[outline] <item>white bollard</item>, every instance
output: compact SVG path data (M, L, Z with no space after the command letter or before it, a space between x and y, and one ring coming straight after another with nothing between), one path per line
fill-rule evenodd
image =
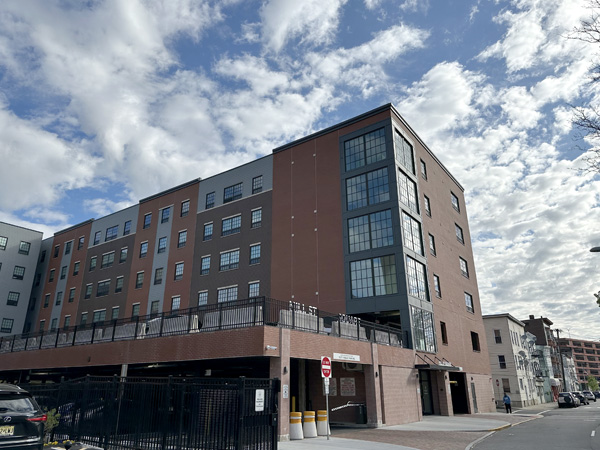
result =
M290 440L299 440L304 439L302 424L302 412L290 412Z
M327 411L325 410L318 410L317 413L317 435L320 436L324 436L331 435L330 430L328 434L328 430Z
M315 411L304 411L304 427L303 425L304 436L307 438L312 438L317 437L317 432L315 420Z

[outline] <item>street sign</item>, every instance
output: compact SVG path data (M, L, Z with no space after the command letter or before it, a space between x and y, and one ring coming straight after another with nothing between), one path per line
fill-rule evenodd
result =
M326 356L322 356L321 359L321 373L323 378L331 378L332 373L331 366L331 360L330 358Z

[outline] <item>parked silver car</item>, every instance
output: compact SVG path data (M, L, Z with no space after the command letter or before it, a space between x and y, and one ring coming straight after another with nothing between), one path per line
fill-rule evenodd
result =
M590 401L592 401L596 402L596 396L592 392L588 390L584 390L583 392L582 390L583 395Z
M561 408L566 408L566 407L570 408L577 407L579 404L579 400L575 398L575 397L572 393L568 392L560 392L558 398L558 407Z

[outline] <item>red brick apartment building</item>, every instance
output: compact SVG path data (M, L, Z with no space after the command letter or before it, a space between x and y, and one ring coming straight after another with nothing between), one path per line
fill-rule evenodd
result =
M9 381L56 381L86 374L144 376L276 377L281 379L279 434L283 440L289 435L289 411L324 409L325 401L319 368L321 355L333 358L331 408L351 402L365 404L369 426L391 425L420 420L422 414L476 413L495 410L487 347L482 319L463 189L392 105L386 105L276 149L270 155L206 179L198 179L139 201L137 205L62 231L42 241L24 329L2 330L0 378ZM355 408L332 411L331 422L355 422ZM5 317L12 311L5 306L0 312Z
M566 352L570 353L574 361L577 374L577 380L584 390L588 388L588 376L594 376L600 383L600 342L586 340L566 338L559 338L558 344L562 353Z

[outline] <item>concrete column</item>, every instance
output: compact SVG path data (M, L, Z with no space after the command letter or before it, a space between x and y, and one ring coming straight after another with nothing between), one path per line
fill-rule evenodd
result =
M128 369L128 364L122 364L121 367L121 372L120 376L123 377L127 377Z
M371 343L372 365L364 365L365 389L367 413L367 424L369 427L376 428L381 427L383 423L383 419L381 395L380 377L378 359L377 344Z
M445 416L454 416L453 412L451 392L449 382L448 375L447 371L434 371L430 372L436 376L438 390L437 394L439 401L440 415Z
M287 441L291 438L289 434L290 388L290 329L279 328L279 357L270 357L270 378L279 378L281 381L281 388L278 400L279 404L278 433L280 441ZM282 396L286 390L285 386L287 386L287 399Z

